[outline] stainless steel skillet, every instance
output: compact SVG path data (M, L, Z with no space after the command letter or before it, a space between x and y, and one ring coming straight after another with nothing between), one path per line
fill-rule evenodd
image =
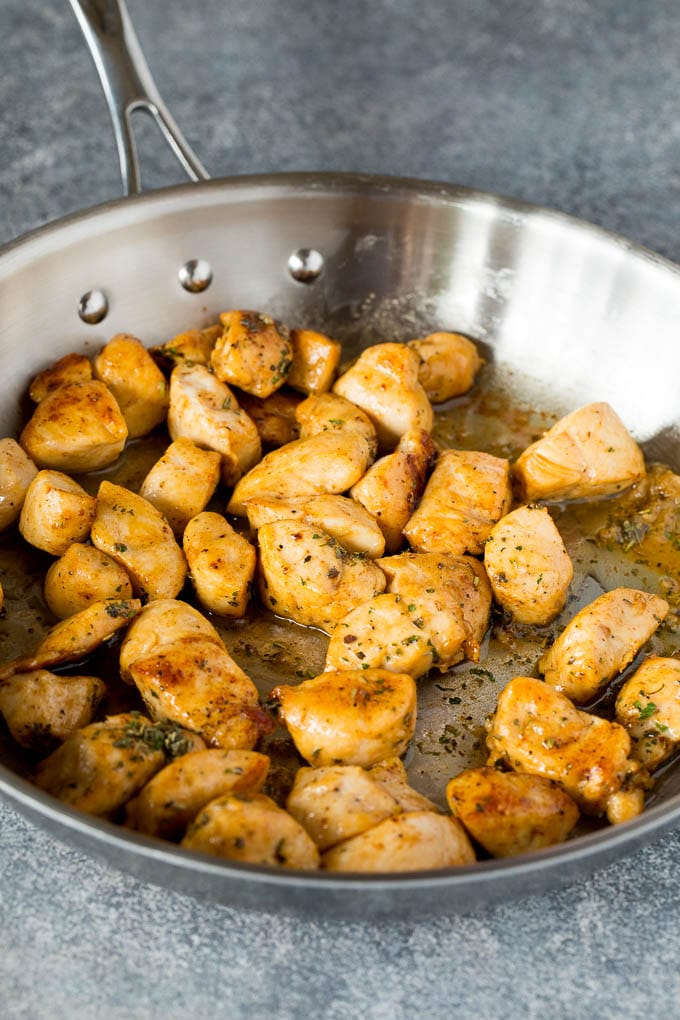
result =
M70 349L94 349L115 332L130 329L151 344L190 324L209 320L222 308L239 305L269 309L288 321L324 327L356 344L387 338L406 338L439 323L482 339L502 373L507 368L535 404L565 409L591 399L609 399L649 452L680 470L680 410L677 395L680 276L677 268L613 235L550 212L445 185L340 175L288 175L194 184L107 205L29 235L0 253L0 419L3 435L17 432L20 418L19 396L33 372ZM261 908L347 916L403 916L466 909L506 895L539 891L622 854L680 818L680 778L670 771L653 805L639 820L619 829L598 832L544 853L511 862L485 862L457 872L366 879L291 875L223 864L137 837L60 807L3 767L0 784L8 799L54 832L148 880L228 902ZM111 105L147 105L164 112L135 46L123 8L116 4L80 4L97 39L132 47L133 65L122 48L101 57L114 83L108 87ZM117 132L129 191L140 188L126 114ZM184 290L179 271L200 259L212 270L212 283L203 291ZM100 322L84 323L78 313L82 296L100 290L108 299L108 314ZM171 134L193 176L203 177L202 168L178 135ZM208 270L189 266L182 277L190 284L205 279ZM98 317L94 297L80 308L89 318ZM10 750L2 747L0 757L9 763Z

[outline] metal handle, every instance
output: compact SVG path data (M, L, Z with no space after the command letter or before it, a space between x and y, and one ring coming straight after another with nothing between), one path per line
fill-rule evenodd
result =
M69 0L87 42L101 80L114 130L119 158L124 194L129 195L143 190L132 123L132 116L137 110L151 115L180 163L190 178L195 181L209 179L209 174L188 143L162 100L151 75L123 0Z

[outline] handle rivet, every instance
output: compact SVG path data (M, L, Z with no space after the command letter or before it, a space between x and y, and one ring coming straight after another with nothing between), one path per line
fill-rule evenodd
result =
M324 266L324 258L317 250L308 248L300 248L292 253L288 260L288 269L291 275L296 281L304 283L309 283L318 278L322 271Z
M99 324L106 316L109 309L109 303L106 295L103 291L95 289L87 292L83 294L78 303L78 313L81 320L88 324Z
M212 281L212 270L210 265L205 259L194 259L186 262L180 269L178 274L180 283L185 290L191 293L198 293L206 290Z

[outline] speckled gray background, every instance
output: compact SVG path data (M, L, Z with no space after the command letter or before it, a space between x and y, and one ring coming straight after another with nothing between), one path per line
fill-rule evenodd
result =
M680 5L674 0L646 3L625 0L423 0L419 3L389 1L200 0L191 6L176 0L130 0L130 10L162 94L213 174L305 169L362 170L442 179L527 199L597 222L680 261ZM590 1018L680 1017L680 835L672 834L567 890L448 919L386 925L316 922L248 915L147 886L55 842L4 806L0 809L0 1015L7 1020L218 1017L400 1020L411 1017ZM0 242L80 207L103 201L119 193L112 136L95 75L66 0L0 0ZM141 146L149 187L180 179L169 157L147 130Z

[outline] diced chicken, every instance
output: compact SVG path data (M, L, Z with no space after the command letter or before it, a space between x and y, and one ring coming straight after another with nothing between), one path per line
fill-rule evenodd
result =
M423 811L406 813L387 819L363 833L341 843L327 851L322 857L322 868L329 871L350 872L397 872L456 867L475 863L475 855L464 829L454 818L433 812Z
M259 791L267 775L269 757L252 751L225 750L213 748L194 752L176 759L157 772L134 799L128 802L126 809L126 827L172 841L180 838L201 809L215 798L231 793L254 793Z
M218 378L255 396L263 398L268 396L284 384L292 363L293 351L288 329L267 315L259 312L235 310L220 314L223 331L211 353L211 365Z
M480 555L493 525L510 509L512 497L508 461L483 452L447 450L441 453L417 509L404 527L403 532L414 550L426 552L447 552L457 555L465 553Z
M121 646L119 662L121 677L125 683L132 683L130 668L134 661L152 656L169 649L178 642L200 639L209 639L221 649L225 650L224 642L217 631L204 615L192 606L182 601L173 599L159 599L146 605L129 627Z
M213 800L198 816L180 844L185 848L240 862L305 870L315 870L319 864L318 851L312 840L299 823L267 796L257 793L224 796Z
M106 691L105 684L99 678L88 676L61 676L42 669L16 675L0 685L0 710L15 741L22 746L34 751L46 752L69 737L72 733L90 723L98 706Z
M184 554L177 544L172 531L162 514L144 498L121 486L105 481L101 482L98 492L96 512L91 531L91 540L96 547L123 565L129 575L136 593L151 600L159 598L174 598L184 585L187 569Z
M10 527L19 517L28 488L38 472L38 468L14 439L10 438L2 438L0 442L0 532Z
M385 343L372 346L364 350L352 367L338 378L332 390L361 407L369 416L375 425L380 446L387 449L394 448L403 434L412 428L423 428L430 432L433 422L433 411L424 389L418 379L419 355L406 345L397 343Z
M170 405L168 415L168 428L172 439L187 438L197 445L218 451L221 456L222 481L227 485L231 485L259 461L261 454L260 438L255 423L240 407L232 391L203 365L199 364L179 365L173 370L170 381Z
M257 428L263 447L270 449L281 447L299 438L300 432L296 411L302 399L299 394L294 393L290 390L283 388L262 399L245 393L240 394L241 406L254 422Z
M525 506L516 509L505 516L492 528L484 548L484 564L496 601L520 623L542 625L550 623L565 606L573 573L573 565L558 529L546 507Z
M296 416L300 429L300 439L306 439L328 431L339 432L355 431L365 437L370 449L371 459L375 456L377 449L376 431L370 417L362 410L350 401L341 396L330 392L310 396L299 404L296 410Z
M428 431L418 428L409 430L402 435L394 452L381 458L372 465L365 474L350 490L350 495L376 518L385 538L385 548L387 553L399 552L404 544L403 529L412 515L424 490L427 473L435 455L435 447Z
M469 834L494 857L512 856L563 842L578 821L579 811L575 802L554 780L525 773L503 772L487 766L462 772L447 784L446 795L451 812L463 825Z
M75 382L88 382L92 380L92 365L88 357L74 353L69 353L39 373L32 381L29 388L29 396L36 403L40 403L43 399L61 386Z
M409 341L408 346L416 352L420 360L418 374L419 380L431 402L438 404L465 393L472 387L476 375L483 363L475 344L462 334L449 332L436 332L425 337Z
M488 725L487 744L490 750L489 765L503 762L518 771L553 779L571 796L586 814L597 815L607 812L610 822L619 821L623 801L627 802L630 816L640 812L643 805L642 776L638 763L630 758L630 737L622 726L577 709L566 696L540 680L516 676L500 694L495 712Z
M126 334L116 334L100 351L94 360L94 376L105 383L114 395L127 424L129 438L136 438L145 435L165 420L169 404L168 387L164 376L143 344L136 337Z
M390 757L371 767L367 774L389 793L396 801L400 809L405 812L418 811L431 811L436 812L440 809L432 802L417 791L409 784L406 770L402 761L399 757Z
M123 450L128 434L126 422L114 396L101 381L67 383L48 394L37 406L31 418L21 433L20 444L38 466L71 473L94 471L112 464Z
M249 524L255 533L264 525L279 520L288 520L302 522L322 529L349 552L363 554L372 559L382 556L385 544L383 535L374 517L358 503L344 496L328 494L324 495L283 499L264 497L248 501L246 508Z
M188 522L205 508L215 492L220 476L221 455L217 451L202 449L189 439L180 436L167 448L162 456L153 466L144 479L138 493L164 515L177 538L181 538Z
M599 497L619 492L645 476L645 466L642 452L609 404L601 402L584 406L561 419L540 439L527 448L514 463L513 470L522 498L528 502L539 500L556 501L570 499Z
M290 443L269 453L236 484L226 512L239 516L246 516L247 501L265 496L286 499L292 497L344 493L363 475L371 460L371 448L365 437L353 430L344 430L339 432L329 431Z
M91 603L104 600L131 599L133 594L131 582L125 569L114 559L93 546L75 542L71 545L60 559L54 562L47 572L45 580L44 593L47 604L55 616L64 619L87 608Z
M414 733L416 718L416 690L414 681L410 676L377 669L329 671L295 686L279 685L269 696L278 703L279 717L287 728L299 752L306 761L318 767L336 764L350 764L368 767L387 757L404 753Z
M680 659L650 655L621 688L616 701L616 720L629 731L632 743L632 756L650 769L655 768L675 751L680 740Z
M26 493L19 521L19 529L24 539L32 545L55 556L62 556L73 542L81 542L88 537L95 516L96 500L85 489L64 473L53 470L41 470L33 479Z
M211 354L218 337L222 332L222 324L216 323L202 329L192 328L178 334L164 344L151 348L150 353L164 365L173 366L177 364L209 364Z
M294 329L290 335L293 352L293 360L287 378L287 384L307 394L319 394L329 390L340 362L342 347L340 343L331 339L325 335L312 330Z
M539 669L548 684L565 694L577 704L585 703L594 697L604 685L631 663L637 653L656 630L668 613L668 602L656 595L628 588L617 588L600 596L575 615L555 642L539 660Z
M194 517L188 524L184 533L183 547L188 562L191 579L201 605L208 610L223 616L240 617L244 615L248 603L256 562L255 548L242 536L237 533L224 517L217 513L203 512Z
M385 576L372 560L348 551L322 529L292 520L279 520L263 526L258 531L259 557L259 590L263 603L278 615L330 632L349 611L385 589Z

